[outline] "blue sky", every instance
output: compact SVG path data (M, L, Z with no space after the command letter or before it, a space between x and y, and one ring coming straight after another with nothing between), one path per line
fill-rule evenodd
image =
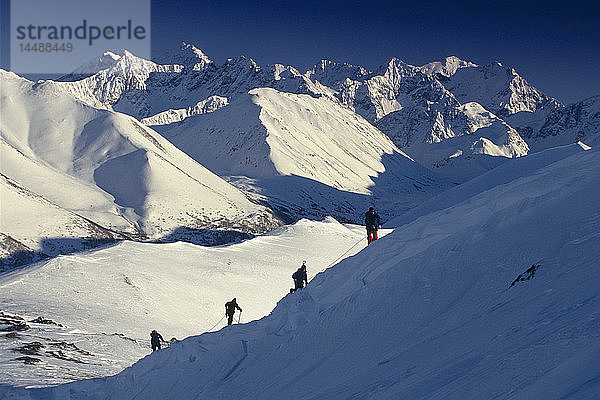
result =
M600 19L600 1L578 0L560 3L548 1L467 1L463 2L441 1L382 2L377 0L365 1L236 1L184 1L174 2L155 0L152 4L152 51L155 55L178 46L181 41L190 42L203 50L210 58L219 63L230 57L245 55L252 58L260 64L283 63L305 70L322 58L353 63L373 69L395 56L411 64L421 64L452 55L481 64L497 61L513 67L531 83L549 95L567 103L600 94L600 77L598 73L600 62L600 34L597 26Z

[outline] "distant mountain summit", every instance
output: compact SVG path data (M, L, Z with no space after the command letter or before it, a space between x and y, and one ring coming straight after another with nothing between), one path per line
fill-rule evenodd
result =
M550 105L559 106L558 101L544 94L532 86L512 68L503 66L499 61L483 66L475 66L459 69L443 82L446 88L452 92L460 102L476 101L500 117L504 117L521 112L534 112L543 107Z
M428 75L434 75L438 74L444 76L449 77L455 74L459 69L464 68L473 67L477 67L477 65L469 61L463 60L455 56L450 56L441 61L434 61L426 64L418 68L422 72Z
M525 135L526 139L532 143L532 147L539 150L575 142L582 141L587 144L593 146L600 144L600 95L563 107L558 107L551 110L541 127L536 131L532 130Z
M189 43L183 42L180 47L180 48L174 51L169 51L155 58L154 61L159 64L169 64L180 65L189 70L200 70L204 68L212 62L207 55L203 53L200 49Z

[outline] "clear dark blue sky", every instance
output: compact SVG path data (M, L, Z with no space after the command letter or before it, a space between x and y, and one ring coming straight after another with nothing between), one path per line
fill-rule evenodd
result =
M395 56L411 64L420 64L453 55L482 65L496 60L513 67L532 84L549 95L567 103L600 94L600 0L544 1L409 1L330 1L322 0L270 1L206 0L177 2L154 0L152 4L152 51L154 55L178 46L181 41L189 42L200 48L218 64L227 58L243 55L253 58L259 64L281 63L295 66L303 71L322 58L353 63L373 69Z

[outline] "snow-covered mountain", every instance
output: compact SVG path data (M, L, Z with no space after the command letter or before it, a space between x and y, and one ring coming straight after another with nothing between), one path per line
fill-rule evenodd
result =
M139 59L126 53L116 62L106 64L107 68L83 80L65 83L73 94L88 104L99 105L129 114L149 125L165 125L218 109L255 88L273 88L279 91L335 99L366 119L391 138L394 143L418 162L459 182L467 180L510 158L523 156L531 150L523 136L546 136L539 131L551 114L566 112L559 102L533 87L513 69L496 62L481 66L454 56L419 66L410 65L395 57L374 72L360 66L323 60L304 74L291 66L275 65L263 67L246 57L231 58L222 65L216 65L203 52L192 45L183 42L181 48L157 58L157 63ZM567 134L561 144L571 143L571 135Z
M155 58L155 61L160 64L171 64L178 65L189 70L201 70L205 68L207 64L212 63L212 60L198 48L191 44L183 42L179 48L175 50L167 52Z
M541 125L536 129L530 129L524 136L534 150L540 150L575 142L580 141L592 146L600 144L600 95L563 107L554 109L549 112Z
M141 123L147 126L166 125L183 120L191 116L212 112L227 105L229 102L228 98L215 95L213 95L191 107L180 109L170 109L146 118L141 119Z
M151 62L124 51L110 51L59 81L32 82L0 69L0 398L23 399L38 398L299 398L310 399L383 398L439 399L522 398L591 399L600 391L598 297L599 169L600 100L597 96L566 107L532 87L513 70L498 63L481 66L453 57L415 67L395 58L376 70L324 60L305 74L288 65L261 66L242 56L217 65L193 45L186 45ZM243 305L245 324L180 341L109 378L148 352L146 335L151 328L179 338L222 326L222 303L234 296ZM342 225L330 217L321 222L305 220L253 237L286 221L334 215L340 221L361 222L364 210L373 204L394 232L365 248L364 227ZM291 273L303 259L308 259L310 284L296 294L288 294ZM12 386L45 386L84 377L104 377L51 388L27 389ZM252 239L209 249L196 244L226 242L240 237ZM166 242L184 239L193 243L140 243L145 238ZM49 259L102 244L112 246ZM7 268L43 260L9 273Z
M32 191L20 185L2 173L0 177L1 208L0 215L1 222L0 241L0 273L16 266L30 263L49 256L81 250L112 242L125 237L124 235L102 226L74 212L64 209ZM2 153L2 163L6 164L12 161L5 158L7 152L3 148Z
M369 120L375 122L391 112L397 111L412 104L403 97L420 88L422 98L428 97L430 91L439 91L438 85L431 85L431 81L435 81L452 94L461 104L477 102L490 111L501 117L523 111L533 112L540 108L549 104L559 104L554 100L533 87L512 68L506 67L497 62L482 66L452 56L440 61L436 61L420 66L410 65L397 58L393 58L374 73L356 73L355 70L364 71L358 67L351 68L335 63L324 61L313 69L319 71L315 78L326 77L329 85L339 91L338 97L355 110ZM422 87L429 84L431 88L424 91Z
M459 69L470 67L477 67L477 65L471 62L463 60L455 56L450 56L440 61L434 61L418 67L419 70L427 75L441 75L447 77L454 75Z
M562 158L555 150L508 162L482 176L476 185L455 187L452 201L442 208L421 210L418 218L402 222L391 234L313 278L305 289L285 296L266 318L184 340L146 357L114 377L84 381L42 389L18 389L0 386L0 394L13 399L50 398L112 399L217 398L274 399L297 398L301 399L396 398L425 399L594 399L600 390L600 328L598 312L600 305L597 233L600 229L599 150L577 151L569 147Z
M250 201L245 195L194 161L158 134L128 115L97 109L79 102L63 90L63 86L51 81L34 83L5 71L0 71L1 88L0 99L0 112L3 117L0 122L2 161L2 201L2 232L32 250L54 255L53 246L60 247L71 240L114 239L125 236L141 238L177 237L177 231L194 230L209 237L215 229L252 233L263 232L278 225L278 219L266 208Z
M454 182L464 182L510 159L528 154L531 142L535 151L580 140L596 143L598 135L598 97L565 107L529 85L515 70L497 63L481 66L453 57L415 67L395 58L374 72L361 67L324 60L305 74L290 66L276 65L261 67L247 57L232 58L217 66L200 50L185 42L181 48L151 62L137 57L125 50L109 52L74 71L64 82L21 83L21 95L5 94L2 112L12 118L3 118L2 152L12 162L2 165L7 181L39 195L52 204L84 217L108 230L96 239L113 239L121 235L159 237L177 224L207 227L209 221L181 210L162 223L165 215L157 209L170 209L168 195L158 195L154 187L175 189L177 180L186 181L198 165L159 156L151 137L164 148L171 146L142 124L112 111L121 111L157 128L185 151L244 191L227 192L244 203L247 195L257 202L269 203L292 221L304 215L318 217L331 214L344 221L358 221L361 209L375 203L386 217L397 215L448 186L443 180L412 163L410 158ZM7 242L17 241L21 249L40 248L40 244L26 243L4 231ZM126 185L114 183L113 175L130 164L136 167L119 177ZM17 80L3 73L9 92ZM190 207L199 197L190 193L185 203ZM396 147L377 132L373 125L388 136ZM243 219L240 214L227 212L228 218ZM48 181L70 190L54 190ZM242 206L252 216L252 206ZM52 108L45 104L54 95ZM23 132L35 132L30 139ZM70 134L63 138L65 126ZM203 186L199 182L185 187ZM81 196L68 195L72 190Z
M491 111L504 112L498 105L507 97L514 109L535 111L538 103L549 100L527 84L513 69L509 70L514 76L509 80L492 66L481 67L453 56L439 62L434 62L421 66L414 66L394 58L373 73L356 73L355 69L334 63L322 62L312 70L320 73L312 75L318 78L322 76L337 92L339 100L370 121L390 137L394 143L428 168L439 168L460 181L470 178L486 170L487 156L518 157L527 154L529 148L517 131ZM464 171L458 173L457 169L461 164Z
M161 134L196 160L220 176L227 176L237 186L261 196L284 214L311 215L317 217L332 215L343 220L360 222L362 212L371 205L376 205L385 218L396 215L449 186L446 182L413 161L403 153L383 134L361 117L326 96L316 98L310 95L287 93L268 88L251 90L246 96L239 96L226 107L214 112L187 119L174 127L161 127Z
M87 78L74 82L60 82L75 98L95 107L100 106L131 115L138 119L148 118L149 123L159 118L163 123L168 121L168 116L173 115L172 123L181 120L182 113L175 111L182 109L194 109L201 102L206 102L215 96L231 99L238 95L244 95L253 88L271 87L284 91L320 95L331 90L310 80L293 67L276 64L262 68L251 59L243 56L229 59L222 65L215 65L202 51L191 45L184 43L178 51L168 53L158 58L164 65L137 57L126 51L122 51L122 56L106 68Z
M442 79L444 86L454 94L462 103L475 101L502 118L520 112L534 112L541 108L552 106L556 107L560 104L554 99L544 94L532 86L512 68L504 66L499 61L483 66L472 66L458 69L446 79Z
M385 133L401 148L426 167L432 168L459 181L465 181L485 171L486 160L492 157L499 158L494 165L508 158L525 156L530 148L515 129L476 102L461 103L436 80L432 80L429 84L413 91L407 95L413 106L407 106L386 115L373 124ZM423 96L423 91L428 92L427 96Z

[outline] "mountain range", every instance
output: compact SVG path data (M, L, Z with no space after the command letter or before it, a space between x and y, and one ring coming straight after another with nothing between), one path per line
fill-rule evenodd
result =
M180 49L157 58L157 62L140 59L125 51L118 56L111 52L90 64L87 78L66 84L73 95L92 105L99 105L132 115L150 125L167 126L191 116L213 111L224 106L237 96L245 96L250 89L268 87L283 92L331 98L364 118L388 136L397 146L426 167L452 166L439 170L454 181L466 181L482 171L480 164L489 164L485 156L520 157L530 152L583 140L594 141L597 135L598 117L598 96L566 106L532 86L512 68L496 62L481 66L452 56L420 66L414 66L395 58L373 71L360 66L323 60L304 74L294 67L278 64L261 67L252 60L243 56L227 60L223 65L216 65L200 50L190 44L183 43ZM459 161L465 160L466 166L453 171ZM473 173L464 175L464 169L474 169ZM583 130L579 125L593 128ZM112 63L107 67L107 57Z
M123 50L107 52L56 81L32 82L5 71L1 71L2 196L2 261L10 265L125 238L160 240L189 240L200 243L220 243L257 234L302 217L320 218L330 215L347 222L361 222L361 211L374 204L385 221L397 216L458 183L465 182L509 160L552 147L581 141L595 146L600 128L600 95L566 106L533 87L513 69L496 62L481 66L453 57L416 67L394 58L373 72L360 66L323 60L306 72L280 64L261 66L243 55L218 65L192 44L183 43L180 48L149 61ZM54 215L34 222L30 216Z

